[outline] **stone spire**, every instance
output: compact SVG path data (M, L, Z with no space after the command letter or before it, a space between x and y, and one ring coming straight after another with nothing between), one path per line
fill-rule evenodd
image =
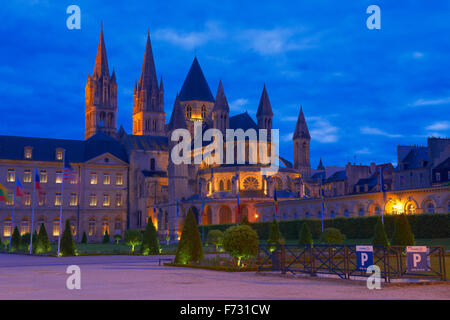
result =
M100 36L96 57L94 71L94 75L98 78L105 76L109 77L109 71L107 58L106 49L104 41L102 23L101 26Z
M158 87L157 82L156 71L151 44L149 30L148 32L146 46L144 56L139 85L138 89L140 90L145 89L149 91L153 89Z
M219 110L229 112L229 107L226 96L225 95L222 83L222 81L220 80L213 109L213 113L214 112Z
M263 91L262 93L259 104L256 116L258 117L261 116L268 116L272 117L274 115L273 114L270 101L268 95L265 83L264 86Z
M325 168L322 161L322 158L320 158L320 160L319 164L317 168L317 170L324 171L325 171Z
M300 111L296 125L296 126L293 137L294 139L298 138L309 139L311 138L309 132L304 115L302 109L302 105L300 108Z

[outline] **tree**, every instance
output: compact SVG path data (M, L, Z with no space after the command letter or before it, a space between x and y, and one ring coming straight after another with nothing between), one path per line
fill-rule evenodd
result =
M223 246L226 252L230 254L230 256L238 258L238 266L240 266L241 259L256 256L258 251L258 235L254 229L247 225L236 225L228 228L224 233Z
M76 249L72 234L72 230L71 226L70 221L68 218L66 221L65 228L62 235L61 239L61 243L60 252L62 256L74 256L76 253Z
M335 228L326 228L321 235L320 240L322 243L330 245L341 244L343 241L343 236L339 230Z
M374 232L374 239L373 237L372 244L375 245L389 245L389 242L384 228L384 224L382 222L381 217L378 217Z
M81 243L83 244L87 244L88 242L87 236L85 231L84 230L82 237Z
M114 236L114 239L116 242L117 245L119 241L122 240L122 237L120 233L116 233Z
M17 227L17 225L14 229L14 231L11 238L11 252L13 252L21 250L21 237Z
M245 225L250 225L250 223L247 216L244 216L241 221L240 224Z
M40 227L40 228L36 243L37 244L33 245L34 248L34 252L38 254L45 253L49 252L51 249L50 243L45 227L46 226L42 223Z
M28 251L29 249L30 242L31 236L31 234L27 232L21 236L21 248L24 250Z
M196 220L192 211L190 208L184 222L182 233L176 252L175 263L185 264L191 261L200 262L203 258L204 255L203 250L202 243Z
M145 254L155 255L160 253L160 246L159 241L157 236L157 232L153 223L152 219L148 218L147 226L144 232L143 239L142 252Z
M2 249L3 245L1 236L0 238L0 249Z
M132 249L132 253L134 253L135 247L136 246L141 244L142 242L142 234L139 230L135 229L128 229L125 234L125 236L124 240L127 245L131 246Z
M312 246L313 244L313 242L312 235L307 223L305 222L304 222L301 227L299 234L299 244L302 245L307 245Z
M393 237L391 243L392 245L409 246L415 245L415 241L413 233L412 233L410 225L407 218L405 214L399 215L401 216L396 217Z
M219 246L223 244L223 232L219 230L210 230L207 235L207 239L208 243L210 243L216 246L216 251L219 251Z
M107 229L106 228L105 232L102 242L104 244L106 244L110 243L110 237Z
M277 220L275 219L274 218L271 224L268 242L269 245L279 245L283 243L284 243L282 238L280 232ZM277 248L275 247L270 247L269 250L271 251L273 251Z

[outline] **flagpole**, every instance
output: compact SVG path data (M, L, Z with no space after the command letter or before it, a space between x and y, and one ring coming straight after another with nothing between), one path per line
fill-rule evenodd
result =
M323 191L322 180L323 178L321 174L320 192L321 198L321 221L322 233L324 230L324 219L323 221L324 215L324 206L323 197L324 199Z
M383 172L382 167L380 167L380 189L381 205L380 203L381 210L381 214L382 224L384 224L384 213L383 196L383 191L384 187L383 178L382 176Z
M32 212L31 227L30 246L30 250L29 254L32 254L33 236L34 224L34 218L35 200L35 187L36 179L35 175L36 169L36 165L34 165L33 180L33 191L32 208Z
M204 243L204 229L205 221L204 202L204 196L202 192L202 243Z
M64 180L64 168L65 154L65 150L63 150L62 164L61 179L61 190L60 209L59 225L58 244L58 253L57 255L59 258L60 254L60 249L62 226L62 216L63 198L63 194L64 188L63 190Z
M9 248L9 253L11 253L11 244L13 231L14 219L15 206L16 190L14 190L13 193L13 205L12 210L11 227L10 231Z

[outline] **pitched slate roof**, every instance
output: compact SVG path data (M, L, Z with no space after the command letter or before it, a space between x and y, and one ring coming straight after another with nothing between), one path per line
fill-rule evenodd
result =
M336 172L328 178L327 177L326 182L328 182L341 181L346 179L346 171L344 170L340 171L338 171Z
M168 125L168 129L171 130L183 128L186 129L187 127L183 108L181 105L179 95L177 94L174 104L170 120Z
M142 173L145 177L167 177L167 172L163 171L155 171L143 170Z
M264 83L264 87L262 93L257 111L257 117L264 115L267 116L273 116L273 114L270 101L268 95L267 90L265 85Z
M414 169L421 168L425 167L427 162L428 162L428 148L426 147L418 147L420 148L415 148L410 151L401 162L404 164L404 169Z
M206 101L214 102L215 101L201 68L196 57L195 57L190 69L184 82L179 95L181 101L189 101L193 100Z
M121 140L121 142L124 146L127 151L130 152L133 150L145 150L164 151L168 151L168 138L164 136L159 136L137 135L124 135Z
M94 69L94 75L95 75L99 78L104 75L109 76L108 62L107 59L105 43L104 44L103 29L101 24L100 36L96 57Z
M139 90L144 89L150 91L155 88L158 89L158 85L157 81L155 65L153 55L149 32L148 31L147 39L144 56L142 68L138 88Z
M222 83L222 81L220 80L216 96L216 98L213 109L213 112L218 110L222 110L228 112L229 112L229 107L224 91Z
M229 125L230 129L239 129L239 128L245 131L251 128L255 129L258 133L258 127L257 125L247 112L230 117L229 120Z
M301 105L296 126L293 137L293 139L300 138L309 139L311 138L309 132L307 124L302 110L302 106Z
M28 146L32 148L32 159L29 161L56 161L56 149L61 148L66 150L66 158L68 162L75 163L80 163L85 162L91 159L108 152L123 161L127 162L128 160L125 150L121 144L113 138L101 132L99 132L85 141L81 140L52 139L48 138L22 137L0 135L0 159L15 160L26 160L24 157L24 148Z

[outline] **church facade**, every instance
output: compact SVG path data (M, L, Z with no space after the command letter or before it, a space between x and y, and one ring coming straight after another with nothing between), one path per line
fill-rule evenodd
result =
M262 174L261 170L265 165L249 161L253 153L261 154L251 146L255 137L247 136L244 141L245 159L240 163L217 164L208 162L174 164L171 160L171 151L177 142L170 138L176 129L187 129L193 136L213 128L225 133L227 129L255 130L264 129L271 130L274 116L267 87L263 86L255 120L246 112L231 116L224 85L221 81L214 96L196 57L175 100L170 119L166 123L163 80L157 77L150 35L147 39L140 78L135 84L133 93L132 132L128 134L121 125L117 129L117 85L115 71L109 69L103 30L101 31L93 72L88 75L85 92L85 140L70 140L0 136L0 181L13 195L17 179L23 185L24 195L6 203L0 202L0 236L6 238L10 236L11 225L17 226L22 234L35 230L43 222L54 241L59 233L59 212L62 203L63 222L69 219L77 240L85 231L91 241L100 241L106 230L111 234L123 234L127 228L144 228L149 218L154 222L162 239L169 233L172 239L179 236L188 210L192 210L199 223L212 224L235 223L245 217L251 222L279 219L316 218L323 213L325 217L375 215L380 214L440 212L450 212L450 144L449 139L429 138L427 147L411 146L398 146L398 167L388 164L355 165L350 163L345 167L324 167L322 161L316 170L311 168L310 157L311 138L302 108L300 107L292 141L294 158L292 162L277 154L279 166L275 174ZM74 178L65 182L63 157L74 171ZM269 135L267 153L273 155L276 141ZM33 192L35 172L39 177L42 192ZM201 144L200 152L209 146ZM381 187L385 191L381 202ZM275 210L275 197L279 208Z

